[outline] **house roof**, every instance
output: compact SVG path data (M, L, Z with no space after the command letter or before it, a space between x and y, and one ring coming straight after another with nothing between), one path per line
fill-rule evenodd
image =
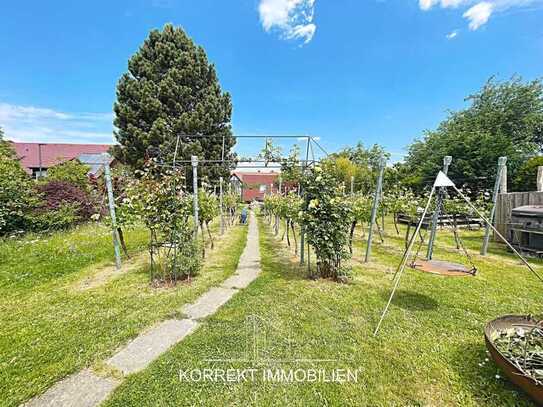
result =
M245 173L233 172L243 183L250 184L266 184L273 183L279 175L278 173Z
M20 159L21 165L26 168L36 168L40 167L40 148L41 150L41 164L42 168L48 168L62 162L76 158L83 154L98 154L105 153L110 149L111 145L99 144L72 144L50 143L33 143L11 142L12 145L15 150L17 155Z

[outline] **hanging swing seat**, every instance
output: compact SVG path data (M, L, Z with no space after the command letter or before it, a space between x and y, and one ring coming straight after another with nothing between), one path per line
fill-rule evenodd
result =
M461 277L468 276L475 276L476 272L477 271L475 267L469 268L462 264L439 260L427 260L419 259L411 263L411 268L424 272L434 274L445 276Z

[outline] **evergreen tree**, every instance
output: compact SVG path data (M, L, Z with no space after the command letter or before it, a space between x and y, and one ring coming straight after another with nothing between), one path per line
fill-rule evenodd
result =
M177 156L179 160L190 160L190 155L196 155L200 159L221 160L224 145L224 160L236 158L231 150L235 143L231 128L232 105L230 95L221 90L214 66L209 63L204 49L193 42L181 28L166 24L162 31L153 30L140 48L128 61L128 72L122 75L117 86L117 100L114 106L116 131L115 135L120 145L114 148L114 154L117 159L135 168L142 168L147 157L158 154L167 163L172 163L177 135L182 136ZM230 166L200 165L199 175L215 180L221 175L225 177L229 175Z

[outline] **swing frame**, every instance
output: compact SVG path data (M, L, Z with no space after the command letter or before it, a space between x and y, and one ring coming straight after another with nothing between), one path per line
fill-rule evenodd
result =
M501 240L508 246L539 281L543 283L543 278L529 263L503 236L494 226L469 200L443 172L439 170L433 185L425 207L414 234L412 236L400 262L396 272L393 278L394 284L387 303L382 313L379 321L372 336L376 336L388 311L393 298L399 285L409 257L415 243L415 239L421 228L424 219L429 209L432 198L438 187L452 187L465 202L475 211L488 227L492 229Z

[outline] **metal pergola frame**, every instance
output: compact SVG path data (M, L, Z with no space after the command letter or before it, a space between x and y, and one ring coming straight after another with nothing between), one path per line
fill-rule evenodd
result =
M169 167L174 169L180 167L192 167L193 181L193 189L195 229L195 238L198 233L198 185L197 181L198 173L197 169L198 165L211 166L227 166L236 164L236 168L259 169L280 168L280 163L274 163L270 166L270 162L265 160L239 160L225 159L225 136L221 135L204 135L202 134L190 135L181 134L176 136L175 148L175 152L172 164L160 163L158 165L164 167ZM221 159L205 159L199 160L197 156L192 156L190 160L186 159L181 160L177 160L177 154L179 145L185 138L189 142L199 138L222 138ZM243 136L233 136L234 138L249 139L265 139L267 148L267 140L276 138L281 139L295 139L299 141L306 141L305 155L305 159L299 160L298 166L304 170L321 161L315 158L315 146L326 156L330 155L328 153L317 140L316 137L308 135L303 136L287 135L270 136L250 135ZM305 262L304 255L304 231L302 226L300 237L300 263L302 266ZM220 201L222 204L223 198L222 177L220 177ZM224 230L224 223L222 205L221 206L221 234ZM258 165L247 165L237 166L238 162L246 162L255 163ZM300 189L300 195L304 192Z

